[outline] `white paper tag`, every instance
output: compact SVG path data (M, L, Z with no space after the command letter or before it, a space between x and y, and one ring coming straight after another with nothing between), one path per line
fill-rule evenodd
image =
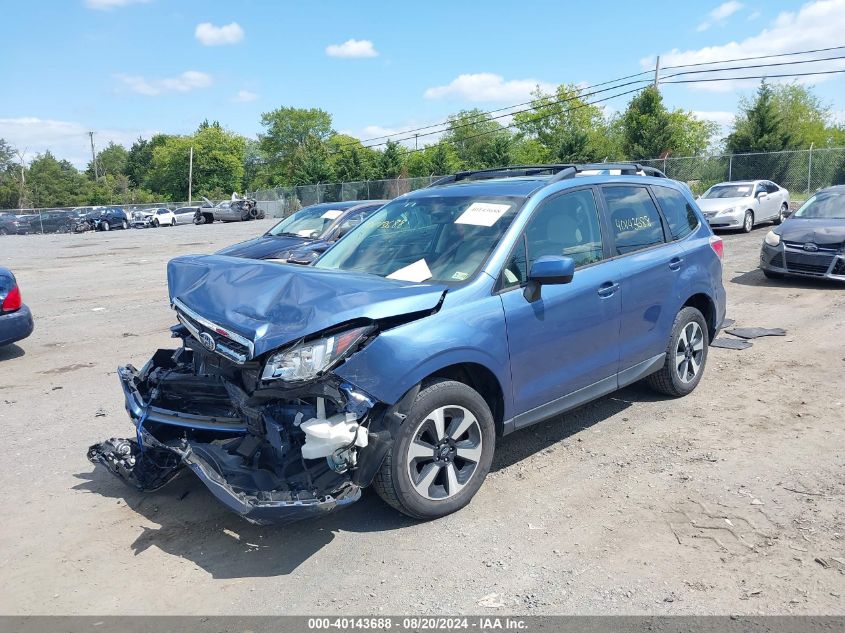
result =
M489 227L493 226L503 214L507 212L512 206L508 204L501 204L474 202L455 220L455 224L465 224Z
M301 230L297 232L297 235L304 237L311 237L312 235L315 231L313 230L307 229L305 230Z
M737 187L737 191L740 192L746 192L750 191L750 187L744 186L740 186L742 187Z
M431 278L432 274L425 260L421 259L390 274L386 278L418 283L425 281Z
M328 210L320 217L326 219L333 220L339 217L343 212L339 210Z

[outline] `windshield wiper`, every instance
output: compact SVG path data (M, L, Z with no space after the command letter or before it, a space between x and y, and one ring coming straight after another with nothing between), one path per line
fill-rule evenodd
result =
M291 237L295 237L303 239L310 240L317 239L310 237L301 235L297 233L287 232L280 232L282 233L270 234L270 235L278 237L280 236Z

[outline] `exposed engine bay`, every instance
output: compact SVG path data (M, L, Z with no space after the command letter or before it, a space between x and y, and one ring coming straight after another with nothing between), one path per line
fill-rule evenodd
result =
M361 487L370 484L391 444L390 425L401 423L398 406L388 407L328 372L314 380L283 384L262 380L262 365L255 361L238 363L204 348L184 324L172 327L172 334L183 342L178 349L159 349L140 371L129 364L118 369L129 415L136 427L135 438L107 440L88 449L88 457L140 491L160 489L187 468L197 475L220 501L252 522L265 523L294 520L318 514L358 500Z

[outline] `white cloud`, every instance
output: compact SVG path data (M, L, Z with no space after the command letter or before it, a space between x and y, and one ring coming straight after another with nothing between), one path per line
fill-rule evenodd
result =
M130 5L149 2L149 0L85 0L84 3L87 8L98 10L109 10Z
M239 103L243 103L255 101L259 98L259 95L253 92L246 90L241 90L233 97L232 101Z
M329 57L344 58L370 58L378 56L379 53L376 51L372 42L368 40L362 40L350 39L341 44L333 44L326 47L325 52Z
M803 50L816 49L841 45L842 35L845 30L845 0L817 0L803 5L798 12L783 12L767 27L757 34L738 41L685 51L675 49L660 55L662 67L682 65L767 55L774 55ZM763 68L709 74L682 76L677 79L694 78L721 77L733 75L764 75L845 69L845 60L832 60L820 63ZM758 84L759 79L742 81L724 81L694 84L695 89L719 92L726 92L752 87ZM801 83L811 84L830 79L837 75L817 75L798 78ZM790 58L762 60L758 63L774 63L778 61L796 61L802 58L794 56ZM644 68L653 67L653 58L640 60ZM772 81L793 81L789 77ZM671 74L678 71L667 71Z
M759 11L753 11L753 12L749 14L747 18L749 22L750 21L753 21L761 17L761 12Z
M235 44L243 40L244 36L244 29L236 22L221 26L216 26L208 22L204 22L197 25L195 32L196 39L205 46L213 46Z
M143 95L154 96L175 92L186 92L211 86L214 80L210 74L198 71L188 70L174 78L148 79L142 76L120 74L115 77L132 91Z
M708 15L708 19L698 25L697 31L701 32L710 28L714 22L722 22L743 8L743 4L735 0L729 0L714 8Z
M88 131L95 131L94 139L98 150L108 145L109 141L129 147L140 135L148 139L157 130L127 129L101 129L94 126L88 126L83 123L30 117L0 118L0 137L5 139L14 147L24 153L27 161L31 160L35 155L49 150L59 160L66 159L79 168L84 168L91 159Z
M543 92L551 92L556 89L556 85L532 79L526 79L506 80L500 75L492 73L477 73L473 74L461 74L447 85L428 88L423 95L428 99L454 98L480 102L489 101L528 101L538 86Z

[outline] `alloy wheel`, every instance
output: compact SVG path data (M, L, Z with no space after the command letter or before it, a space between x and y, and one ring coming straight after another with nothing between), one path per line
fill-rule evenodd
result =
M421 421L408 447L407 463L411 483L418 494L427 499L440 501L453 497L465 487L476 471L482 456L482 433L478 420L468 409L458 406L444 406L434 410Z
M704 336L703 331L699 324L693 321L686 324L680 334L675 352L675 364L678 375L681 381L688 384L694 380L701 368L704 351Z
M753 228L753 215L747 212L744 221L744 230L749 233Z

